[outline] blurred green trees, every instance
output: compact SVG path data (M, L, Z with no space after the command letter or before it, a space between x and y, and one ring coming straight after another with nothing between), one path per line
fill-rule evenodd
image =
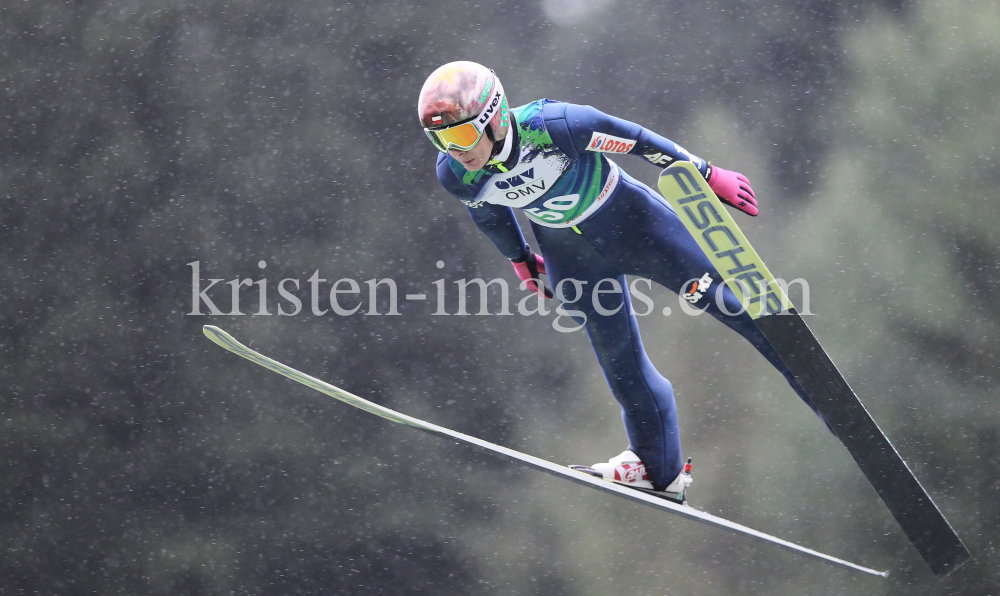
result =
M524 317L436 317L412 303L401 317L191 317L191 261L200 261L203 279L324 279L394 277L402 291L432 291L431 280L514 275L432 176L433 151L416 126L412 100L425 75L444 61L467 57L496 67L516 105L542 96L588 104L637 121L735 169L753 167L767 195L757 234L767 234L765 260L812 282L817 333L981 560L992 561L998 513L987 496L997 489L998 411L988 400L995 379L997 234L990 201L994 181L997 5L947 2L854 25L863 9L816 2L600 5L578 19L554 19L559 2L514 1L503 12L458 2L247 2L160 0L120 3L90 0L71 3L17 2L0 6L0 349L0 520L2 592L64 594L520 593L665 592L708 586L716 593L803 593L815 585L849 588L853 579L666 518L662 519L435 439L381 424L239 362L201 338L200 325L217 324L265 353L390 407L561 462L587 463L624 446L618 415L583 334L566 336ZM643 331L680 394L686 444L702 458L696 504L819 548L914 564L876 503L853 504L839 492L866 490L831 441L767 372L756 382L736 373L759 366L747 349L703 322L645 319ZM632 160L622 165L648 181L656 172ZM703 331L715 338L702 348L682 340ZM805 202L811 188L824 176L823 193ZM258 309L249 292L242 312Z
M806 224L795 231L792 244L803 249L796 267L813 283L814 296L823 296L818 323L835 356L861 384L869 408L925 484L996 584L1000 582L995 565L1000 509L988 496L1000 487L1000 410L996 403L1000 337L1000 219L994 204L1000 173L997 166L997 140L1000 136L1000 7L997 3L922 2L905 21L896 21L878 13L846 38L852 73L851 93L842 111L839 141L827 168L823 191L809 210L800 212Z

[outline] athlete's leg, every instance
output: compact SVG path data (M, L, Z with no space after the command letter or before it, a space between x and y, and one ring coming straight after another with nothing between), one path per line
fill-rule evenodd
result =
M706 256L669 205L657 193L623 173L619 196L595 217L579 226L615 267L626 273L650 278L674 292L681 292L706 273L710 274L712 283L707 292L691 306L707 312L745 338L781 373L800 398L815 411L815 407L763 334L744 310L733 292L727 287Z
M613 394L621 406L623 419L630 444L629 448L643 461L656 489L661 490L674 480L682 467L681 450L675 404L671 384L657 372L644 351L629 296L625 277L584 237L568 229L556 229L535 227L535 234L541 246L550 282L557 288L562 283L565 310L579 311L586 318L585 328ZM595 304L594 291L599 283L605 292L597 295L599 301ZM601 280L615 280L621 289L620 293L612 292L613 283ZM577 281L580 285L574 286L571 280Z

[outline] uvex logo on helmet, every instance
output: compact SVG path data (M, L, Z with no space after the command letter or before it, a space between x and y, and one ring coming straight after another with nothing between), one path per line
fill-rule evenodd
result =
M493 99L477 120L477 124L482 127L491 119L500 103L501 97L501 93L498 88L493 95Z

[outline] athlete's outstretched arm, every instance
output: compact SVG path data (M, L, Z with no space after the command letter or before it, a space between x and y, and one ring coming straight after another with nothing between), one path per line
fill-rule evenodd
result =
M664 168L679 160L692 162L705 177L713 191L725 202L750 215L757 215L758 211L753 191L746 177L741 174L712 165L701 158L692 154L679 145L652 131L635 123L606 114L590 106L562 103L552 103L545 106L545 117L554 141L574 158L586 151L606 153L640 155L651 163Z
M546 273L543 257L534 253L526 243L511 208L487 203L471 204L467 203L468 209L475 223L494 243L501 252L510 260L518 277L529 290L551 300L554 296L553 292L540 281L539 273Z
M545 105L546 123L550 130L554 141L563 149L571 149L577 154L570 157L577 157L585 151L639 155L656 165L666 167L677 160L693 162L703 175L708 176L708 165L706 161L692 154L679 145L660 135L635 123L607 114L590 106L558 102Z

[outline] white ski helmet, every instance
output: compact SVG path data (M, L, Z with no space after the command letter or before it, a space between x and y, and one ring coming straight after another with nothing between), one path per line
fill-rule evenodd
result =
M459 61L442 65L428 77L421 90L418 100L418 115L425 132L437 149L443 152L453 149L464 151L471 149L485 132L493 143L505 138L509 127L509 107L499 79L493 71L479 64L466 61Z

